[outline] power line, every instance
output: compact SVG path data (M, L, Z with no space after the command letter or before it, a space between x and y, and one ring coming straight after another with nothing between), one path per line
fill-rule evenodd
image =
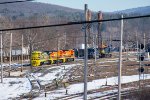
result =
M35 0L26 0L22 1L23 0L19 1L14 1L4 2L0 2L0 4L6 4L17 3L24 2L33 1Z
M113 19L99 20L85 21L71 22L60 24L47 25L39 26L32 26L26 27L16 28L4 29L0 29L0 31L9 31L18 30L33 29L40 28L53 27L64 26L75 25L82 24L91 23L102 22L117 21L121 20L124 19L122 20L135 19L142 18L146 18L150 17L150 15L144 15L140 16L129 17L121 18L115 18Z

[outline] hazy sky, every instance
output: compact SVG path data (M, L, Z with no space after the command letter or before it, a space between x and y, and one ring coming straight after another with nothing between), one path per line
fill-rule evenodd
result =
M67 7L81 9L83 10L84 8L84 4L88 4L88 8L94 11L98 11L100 10L104 11L109 12L120 10L124 10L126 9L139 7L146 6L150 6L150 0L34 0L38 2L43 2L52 4L61 5Z

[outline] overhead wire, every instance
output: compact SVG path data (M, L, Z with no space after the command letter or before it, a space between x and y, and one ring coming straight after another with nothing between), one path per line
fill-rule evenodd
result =
M15 1L11 1L5 2L0 2L0 4L5 4L18 3L24 2L35 1L33 0L19 0Z

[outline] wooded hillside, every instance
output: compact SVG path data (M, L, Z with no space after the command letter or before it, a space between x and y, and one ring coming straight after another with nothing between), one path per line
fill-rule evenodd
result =
M84 12L83 10L73 9L65 7L49 4L40 3L34 2L24 2L26 3L9 4L1 5L0 8L0 23L1 21L0 29L14 28L25 27L34 26L47 25L65 23L73 21L83 21L84 19ZM71 26L59 27L34 29L26 30L14 31L4 32L2 33L13 33L13 46L19 46L18 48L20 47L21 43L21 34L25 35L24 36L24 46L28 46L32 44L33 49L36 50L53 50L62 49L73 48L77 48L78 44L80 44L84 42L84 25L73 25ZM141 18L143 19L125 20L124 23L124 44L128 41L134 41L130 44L134 44L136 37L137 39L136 34L138 35L138 38L142 43L143 39L142 37L145 32L147 38L150 36L150 28L149 30L150 22L150 18ZM104 42L108 43L109 45L110 39L117 39L119 38L120 30L120 21L117 21L113 22L106 22L102 23L101 28L102 35ZM125 17L141 15L146 14L150 14L150 7L141 7L143 8L138 8L130 9L122 11L112 12L111 13L103 12L103 19L120 18L120 17L122 13ZM97 33L97 23L93 23L95 24L91 24L90 38L88 39L92 39L89 41L92 41L93 35L91 35ZM10 38L9 40L10 35L9 34L5 34L4 37L4 47L9 47ZM93 20L97 19L97 15L96 12L92 12L92 20ZM113 43L114 46L118 43ZM149 39L147 39L147 44L149 41Z

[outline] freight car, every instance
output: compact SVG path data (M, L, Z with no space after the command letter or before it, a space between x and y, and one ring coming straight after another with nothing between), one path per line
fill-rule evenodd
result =
M110 48L99 49L101 48L96 48L96 58L108 58L112 56L110 53L110 51L108 49ZM75 57L80 58L84 58L84 49L74 49L75 51ZM95 58L95 49L93 48L89 48L87 49L88 51L88 59L91 59Z
M84 49L75 49L75 57L80 58L84 58ZM95 58L95 49L93 48L89 48L87 49L88 51L88 59L92 59ZM100 50L96 49L96 58L99 58L99 51Z

